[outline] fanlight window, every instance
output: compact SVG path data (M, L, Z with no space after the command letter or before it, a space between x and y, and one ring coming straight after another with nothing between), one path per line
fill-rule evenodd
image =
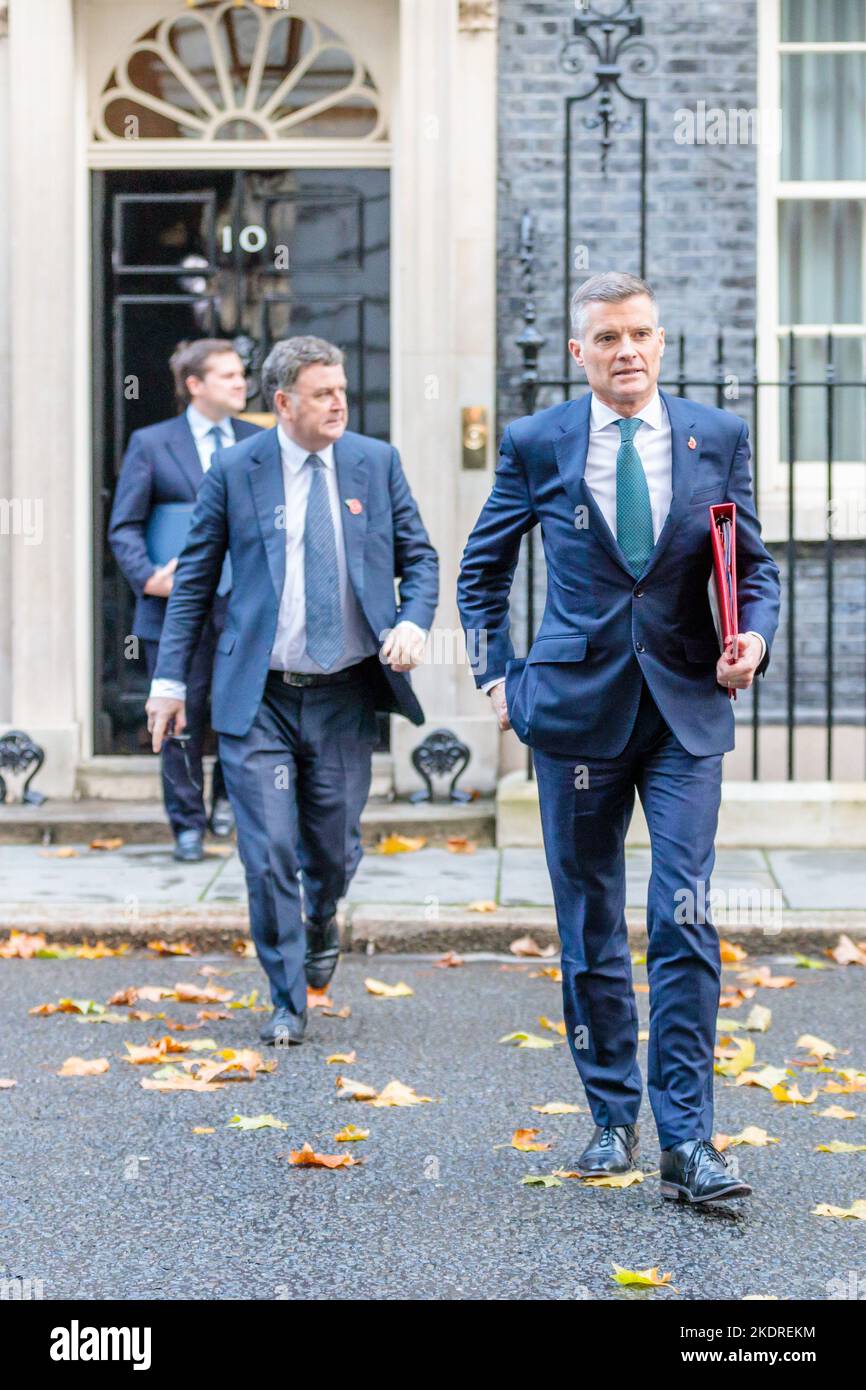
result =
M104 141L139 139L276 140L299 137L373 140L382 137L384 120L378 92L371 78L337 34L321 22L263 6L259 0L215 0L166 19L142 35L112 73L100 97L95 138Z

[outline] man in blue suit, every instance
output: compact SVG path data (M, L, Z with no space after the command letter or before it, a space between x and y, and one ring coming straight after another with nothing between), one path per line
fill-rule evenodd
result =
M203 339L179 344L170 362L181 412L177 417L132 432L117 485L107 536L121 570L136 595L133 632L142 641L149 680L153 676L161 633L177 560L158 566L149 558L146 541L147 527L155 508L167 504L193 504L218 448L227 448L260 431L258 426L234 417L246 404L246 383L242 361L229 340ZM185 863L203 859L203 836L208 819L203 798L202 752L216 639L223 626L227 601L225 595L215 598L189 666L186 705L187 748L168 742L163 752L162 771L164 804L175 838L174 858ZM221 837L231 834L233 819L218 758L213 773L210 829Z
M202 487L186 546L178 562L147 711L156 750L170 727L184 727L183 685L228 550L234 575L225 627L217 641L211 708L246 874L252 935L271 989L275 1012L260 1036L271 1044L300 1043L305 1031L307 985L323 989L336 969L339 950L336 909L361 859L360 817L369 791L378 710L401 713L416 725L425 718L406 674L420 659L438 598L438 563L393 446L347 430L346 378L341 350L322 339L303 336L276 343L263 367L262 389L278 417L278 426L219 455Z
M751 490L747 426L738 416L658 391L664 340L653 292L641 279L612 271L588 279L573 296L571 354L586 373L592 393L511 423L504 433L495 485L465 548L457 597L470 651L484 651L477 634L486 633L486 669L475 669L476 684L488 691L502 728L511 727L534 750L544 842L561 937L564 1010L570 1044L597 1128L575 1167L586 1176L628 1171L638 1157L642 1081L637 1059L638 1028L625 919L624 840L638 790L653 845L647 909L650 1016L648 1091L659 1136L663 1196L697 1203L750 1195L713 1145L713 1062L720 975L719 937L701 907L707 901L721 791L722 755L735 745L729 688L746 689L766 668L779 614L779 573L761 538ZM712 570L708 507L727 501L736 503L739 629L736 645L720 655L706 588ZM515 660L509 633L508 602L521 536L540 523L547 570L547 603L527 658Z

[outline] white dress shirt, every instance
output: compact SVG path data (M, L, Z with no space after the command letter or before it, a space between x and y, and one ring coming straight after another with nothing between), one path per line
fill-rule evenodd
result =
M204 474L209 470L216 447L216 442L211 432L215 427L219 429L221 436L220 448L230 448L236 441L232 420L227 416L218 421L211 420L196 409L191 403L185 413L196 447Z
M281 456L285 494L285 527L286 569L274 643L269 664L272 669L321 674L324 669L306 653L306 610L304 560L304 534L307 504L314 468L306 462L310 453L284 432L281 424L277 429ZM341 501L334 457L334 445L330 445L316 452L323 462L335 535L337 571L335 580L339 593L344 633L344 654L329 670L339 671L378 651L377 642L362 612L348 575L343 526L345 504Z
M671 427L666 409L657 390L651 399L639 410L640 425L634 435L634 442L646 476L652 514L653 538L656 544L669 512L672 496L672 454ZM592 393L590 409L590 430L584 479L613 536L617 536L617 456L622 440L617 422L622 416ZM501 677L482 686L485 694L503 681ZM766 642L760 634L751 634L758 636L762 644L762 661L766 650Z

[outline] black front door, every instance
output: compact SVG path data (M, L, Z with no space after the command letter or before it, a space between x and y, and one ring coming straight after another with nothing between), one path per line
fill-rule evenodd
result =
M134 599L107 546L106 531L116 480L131 431L177 413L167 360L180 340L212 335L233 340L249 370L248 412L265 411L259 396L259 369L274 340L309 332L337 343L346 353L352 429L387 439L389 431L389 176L386 170L337 170L117 172L93 174L94 277L94 436L95 750L97 754L148 751L143 711L146 689L144 664L129 639Z

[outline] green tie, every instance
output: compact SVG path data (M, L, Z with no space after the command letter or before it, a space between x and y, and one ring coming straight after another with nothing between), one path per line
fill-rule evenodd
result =
M617 542L635 575L640 575L646 566L654 547L653 522L649 491L642 463L634 442L634 435L643 422L639 417L617 419L622 440L617 455L616 495L617 499Z

